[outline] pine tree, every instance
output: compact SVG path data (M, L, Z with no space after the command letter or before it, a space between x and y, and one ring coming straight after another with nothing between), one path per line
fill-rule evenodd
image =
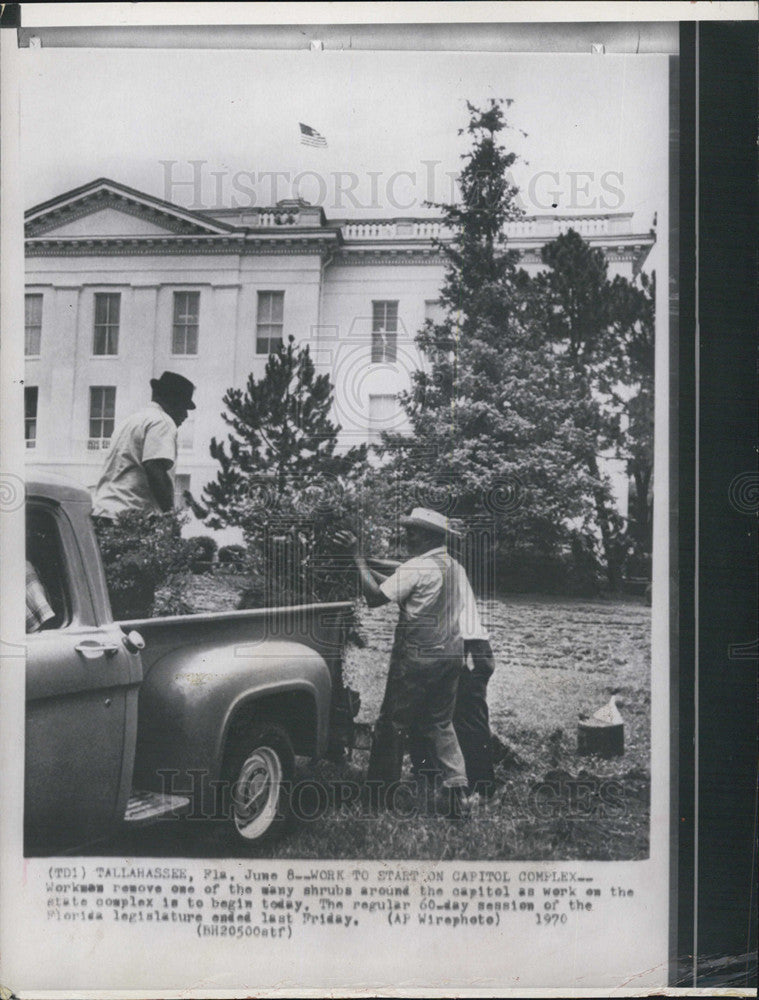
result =
M227 410L221 415L231 430L226 443L211 439L210 453L220 466L216 480L205 487L203 498L211 514L207 522L212 528L232 525L245 526L253 494L263 489L281 498L288 490L307 488L321 478L339 479L356 473L366 460L366 445L353 447L342 453L336 452L340 427L329 418L334 390L327 374L317 375L308 345L297 350L292 336L269 356L263 377L258 380L250 373L245 389L230 388L222 399Z
M608 581L612 590L619 587L631 535L614 504L610 481L599 460L602 455L627 459L627 468L635 484L633 495L635 548L650 551L649 499L651 482L653 435L653 297L649 290L649 279L642 274L637 285L620 276L608 279L608 266L602 251L593 248L573 229L543 247L540 255L547 269L532 280L530 293L533 322L543 328L574 374L582 404L577 414L590 432L584 462L591 478L597 525L601 535Z
M650 577L652 548L654 432L655 314L656 278L655 271L650 277L642 271L635 285L616 277L612 283L612 317L619 337L623 343L626 366L626 381L628 389L624 409L627 419L622 435L621 450L627 461L627 471L631 481L627 533L632 549L632 575Z
M441 323L428 322L417 337L428 364L414 375L412 389L402 397L413 429L410 436L384 435L385 451L391 458L393 474L417 483L422 491L429 480L450 484L448 510L458 516L491 518L495 523L501 575L530 586L550 585L552 568L571 541L570 518L579 532L588 533L593 513L591 476L582 458L592 445L592 435L577 418L584 401L574 370L566 365L543 330L530 320L529 279L518 267L519 254L509 248L504 225L522 215L509 174L517 156L501 145L502 134L509 128L503 109L512 102L491 100L484 111L468 103L471 146L460 177L461 203L439 206L453 239L437 242L448 263L441 298L447 314Z

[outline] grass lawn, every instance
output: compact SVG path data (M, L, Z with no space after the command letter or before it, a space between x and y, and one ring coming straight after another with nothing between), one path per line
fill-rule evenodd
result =
M301 813L317 815L308 821L301 819L280 842L260 848L260 856L287 858L477 860L613 860L647 858L649 841L650 743L650 608L636 599L584 600L519 595L496 600L490 618L492 643L498 665L488 690L492 730L498 741L496 773L501 785L493 801L476 809L469 821L453 821L427 814L423 798L410 781L398 810L372 815L359 803L338 797L328 805L301 799ZM373 722L381 702L397 610L390 606L370 610L362 605L361 616L366 648L349 648L345 668L346 682L361 693L360 721ZM614 692L618 693L625 725L625 755L607 760L577 755L577 725L581 713L593 714ZM369 754L355 750L351 760L338 764L301 762L297 777L306 783L318 782L333 790L361 783ZM233 608L239 588L231 577L198 577L193 584L192 602L197 611Z

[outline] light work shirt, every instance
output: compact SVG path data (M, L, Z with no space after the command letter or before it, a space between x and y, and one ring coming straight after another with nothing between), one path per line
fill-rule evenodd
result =
M153 401L143 409L131 415L117 430L111 443L109 454L93 498L93 516L113 518L125 511L162 512L151 491L143 465L145 461L162 459L171 463L167 473L174 483L177 454L177 425L158 403Z
M443 553L452 561L458 577L459 593L463 601L459 621L462 639L489 639L488 631L483 626L469 579L463 565L447 553L446 547L441 545L400 565L395 572L380 584L380 589L387 598L404 608L409 618L416 618L435 600L443 584L443 580L434 561L427 556Z
M413 558L398 567L393 574L380 584L379 588L385 597L401 606L410 620L420 618L426 609L434 603L442 587L443 579L436 563L430 556L443 554L451 561L457 574L458 587L462 604L459 620L459 626L462 638L466 640L489 638L487 631L483 628L473 592L464 567L449 555L443 545Z

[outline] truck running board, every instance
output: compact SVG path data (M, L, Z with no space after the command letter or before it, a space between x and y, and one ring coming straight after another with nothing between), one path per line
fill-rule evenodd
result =
M190 804L189 798L182 796L165 794L149 791L133 791L127 804L124 821L134 827L150 824L162 818L172 815L179 815L189 810Z

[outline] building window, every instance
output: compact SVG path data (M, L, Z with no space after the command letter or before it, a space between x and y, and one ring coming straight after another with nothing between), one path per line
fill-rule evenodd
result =
M114 428L116 386L91 386L90 391L89 434L88 446L91 451L109 447Z
M191 477L187 474L179 474L175 476L174 485L174 507L178 510L182 510L187 508L187 503L183 494L191 489Z
M41 347L41 331L43 296L39 294L26 294L25 299L25 356L39 356Z
M381 432L393 430L399 410L398 400L395 395L369 395L369 420L368 435L369 443L377 445L381 444Z
M372 301L372 340L371 359L373 363L390 362L395 362L397 358L398 302L394 301Z
M25 440L26 448L35 448L36 444L37 430L38 387L34 386L24 386L24 397L25 417L24 421L25 433Z
M116 355L118 351L118 343L121 293L95 293L95 305L94 334L93 355Z
M425 320L430 321L437 325L441 324L445 321L446 313L443 304L438 300L425 300Z
M182 291L174 293L172 342L172 355L196 355L198 350L199 303L200 292Z
M258 295L256 341L256 353L268 355L277 350L282 343L283 337L283 315L284 291L259 291Z

